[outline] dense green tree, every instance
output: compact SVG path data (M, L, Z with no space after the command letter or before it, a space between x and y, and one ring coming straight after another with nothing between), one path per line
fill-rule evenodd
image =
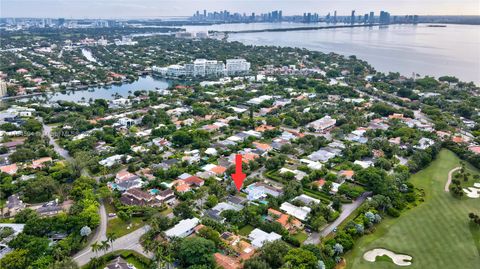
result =
M283 267L284 268L309 269L317 269L317 263L318 259L317 258L313 253L308 250L300 248L293 248L295 249L291 249L285 256L284 259L285 263Z
M263 260L272 268L280 268L284 263L284 258L285 256L291 248L288 244L283 241L279 240L271 242L270 242L263 245L260 251L259 257Z
M41 131L42 129L42 123L35 119L31 118L29 119L27 119L24 124L23 127L25 130L26 131L32 133L37 133Z
M246 260L244 264L244 269L270 269L273 268L269 266L267 262L259 258L252 258L247 260Z
M0 268L17 269L23 269L28 268L29 260L29 255L28 250L23 249L19 249L11 252L7 254L1 259L0 260Z
M183 219L189 218L193 217L193 209L192 209L190 204L186 202L181 202L173 209L173 213L177 216Z
M213 254L215 251L215 243L202 237L194 237L192 238L187 238L181 241L177 255L178 258L182 265L186 267L194 265L202 265L213 266L214 263Z

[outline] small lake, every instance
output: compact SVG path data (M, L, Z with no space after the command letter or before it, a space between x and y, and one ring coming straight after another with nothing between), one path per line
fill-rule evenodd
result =
M123 97L133 94L134 91L140 90L153 91L161 89L167 89L171 83L167 80L150 76L142 76L137 81L130 83L124 83L121 85L113 85L102 87L92 87L85 90L70 90L63 92L48 93L46 96L40 96L30 97L31 100L46 100L50 102L55 102L60 100L67 101L72 101L76 102L93 100L96 99L102 99L111 100L116 98L114 97L119 95Z

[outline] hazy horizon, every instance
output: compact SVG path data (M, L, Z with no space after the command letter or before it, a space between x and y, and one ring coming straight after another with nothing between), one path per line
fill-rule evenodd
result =
M322 16L337 9L338 15L349 15L352 9L359 15L373 11L378 14L381 9L395 15L415 14L420 15L480 15L480 0L404 0L400 1L384 0L299 0L295 1L289 0L178 0L53 0L0 0L0 17L47 17L54 18L59 17L81 19L79 18L130 19L190 16L197 10L202 10L214 11L227 10L231 12L248 13L254 12L258 14L275 10L282 10L284 15L297 15L306 12L318 13Z

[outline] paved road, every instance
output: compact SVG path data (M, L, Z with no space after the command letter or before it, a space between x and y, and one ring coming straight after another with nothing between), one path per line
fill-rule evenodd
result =
M451 183L453 174L454 172L461 169L461 167L456 167L449 171L448 176L448 178L444 188L445 192L449 192L449 187Z
M109 250L105 251L93 252L90 247L84 251L74 256L73 258L77 263L80 267L86 264L94 257L99 257L111 252L119 250L133 250L144 256L148 258L153 258L153 255L151 253L147 253L143 248L140 243L140 239L143 234L150 230L150 226L147 225L115 240Z
M327 226L319 233L315 232L310 235L304 243L305 244L319 244L321 237L325 237L328 235L348 217L359 207L361 206L368 196L372 195L370 192L366 192L350 204L343 204L341 213L339 217L333 222Z
M42 121L43 129L43 135L49 138L49 142L54 148L55 152L68 161L71 162L73 159L68 152L68 151L61 147L55 140L52 133L52 127L47 125L43 123L43 119L40 118L41 123Z
M107 240L106 234L107 226L107 216L105 207L103 203L101 203L99 209L99 213L101 217L100 219L100 224L95 231L93 235L89 240L86 247L80 251L76 254L75 254L74 258L82 256L91 251L91 246L94 242L98 242L99 243L102 241Z
M100 201L99 212L100 220L100 224L95 230L93 236L89 240L85 248L79 251L74 257L79 257L91 251L91 245L95 242L100 242L107 239L106 236L107 228L107 224L108 220L106 210L103 201ZM47 125L43 123L43 118L38 118L42 122L43 128L43 135L49 138L49 142L54 148L55 152L69 162L72 162L73 160L68 151L63 148L56 142L52 133L52 127ZM82 175L90 176L87 169L82 170ZM101 177L96 177L97 183Z

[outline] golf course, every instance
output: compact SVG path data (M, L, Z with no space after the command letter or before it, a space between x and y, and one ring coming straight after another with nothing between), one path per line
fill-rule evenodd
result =
M417 206L402 213L399 218L387 218L379 225L374 233L364 236L357 241L353 250L346 255L346 268L355 269L377 269L400 268L417 269L434 268L457 269L469 269L480 268L480 228L470 225L468 213L473 212L480 213L480 199L474 199L466 197L456 198L444 190L449 171L460 165L460 160L453 152L443 149L439 154L436 160L423 170L411 176L411 181L417 189L422 189L425 193L424 202L420 202ZM371 262L364 259L364 254L376 248L389 250L396 253L411 256L411 264L406 266L395 265L389 257L383 256L376 257L376 261ZM472 175L480 172L468 163L466 168Z

